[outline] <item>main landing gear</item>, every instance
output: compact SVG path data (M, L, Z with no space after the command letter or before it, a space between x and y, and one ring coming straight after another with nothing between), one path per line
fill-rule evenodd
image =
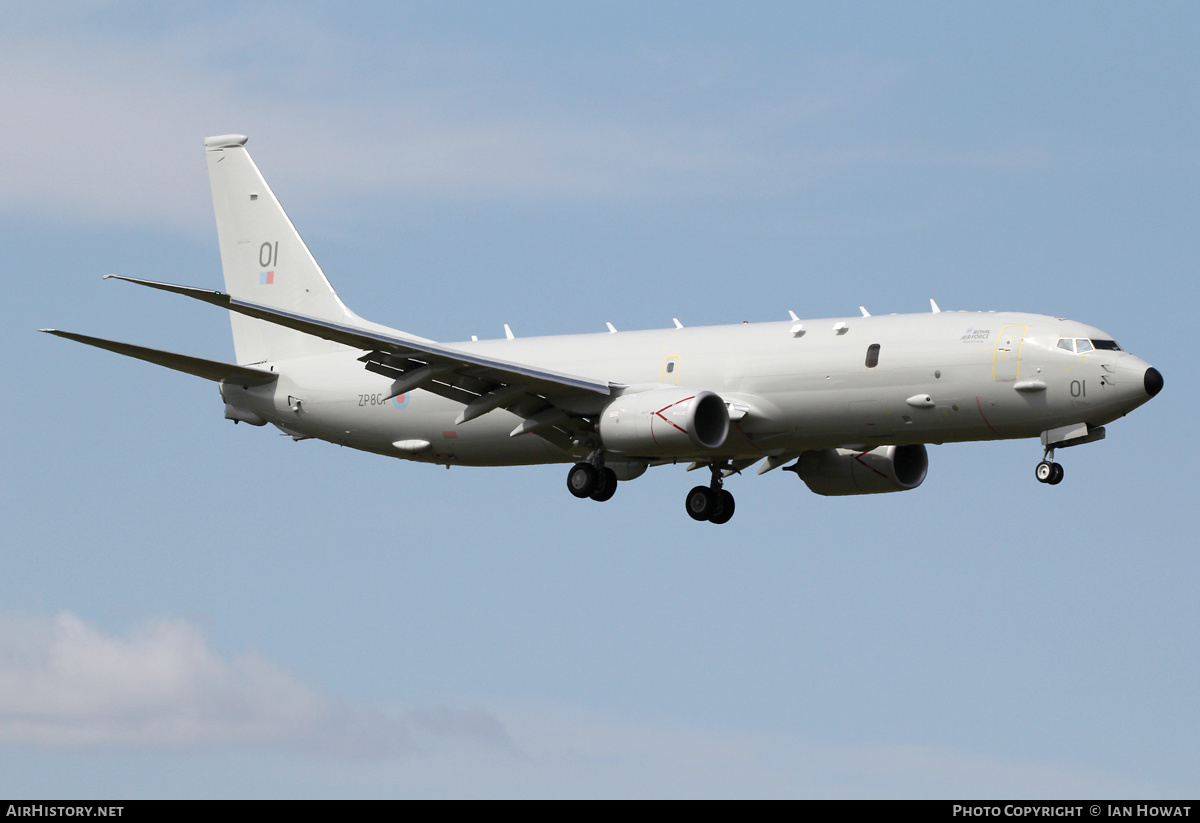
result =
M1050 485L1057 485L1063 480L1064 474L1064 470L1061 465L1053 462L1053 456L1054 452L1053 448L1047 448L1043 460L1039 462L1035 470L1035 475L1038 481Z
M685 497L685 506L689 515L695 520L723 524L729 521L734 514L735 504L732 494L722 488L723 480L723 464L710 464L712 479L709 486L696 486Z
M732 494L722 488L726 462L709 464L712 477L709 486L696 486L688 494L685 500L685 506L690 517L695 520L723 524L729 521L734 514L735 504ZM568 472L567 487L571 494L578 498L588 498L600 502L610 500L617 490L618 480L615 471L603 465L602 458L593 455L589 460L574 464Z
M606 467L602 463L598 465L588 462L581 462L574 465L568 473L567 486L571 494L579 498L590 498L599 502L603 502L611 499L617 490L618 480L614 471Z

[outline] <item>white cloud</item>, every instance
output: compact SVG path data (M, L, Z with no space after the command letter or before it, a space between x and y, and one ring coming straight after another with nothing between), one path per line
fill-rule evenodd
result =
M637 721L578 708L539 704L511 705L498 713L482 708L421 707L398 712L376 706L346 706L257 654L242 654L229 661L212 651L201 631L183 620L160 620L136 627L125 636L110 636L65 612L50 618L0 618L0 745L59 751L114 749L137 751L273 750L284 757L320 755L329 768L322 781L296 789L317 794L380 793L431 796L958 796L963 797L1148 796L1152 788L1078 766L1007 759L927 745L827 745L793 734L716 729Z
M208 18L143 37L32 24L0 32L0 75L12 80L0 86L6 128L0 132L0 208L93 220L148 220L205 232L212 228L200 145L207 134L243 132L270 146L267 179L286 173L289 191L305 197L351 199L357 193L386 190L432 193L452 197L581 199L693 195L723 191L773 191L805 184L818 171L857 162L861 152L807 145L796 126L872 96L893 70L834 60L785 92L768 88L746 96L750 78L680 89L681 80L712 64L714 56L693 49L672 56L667 70L646 54L604 86L604 98L548 91L555 83L526 67L513 68L503 53L472 57L461 44L394 43L395 60L352 59L354 44L300 15L282 27L245 14L217 25ZM608 76L613 55L584 54L586 86Z
M637 720L573 707L540 705L509 706L499 712L519 743L519 757L494 746L448 746L396 768L384 761L353 776L367 780L357 786L387 786L392 793L417 796L523 797L528 796L585 797L972 797L1154 796L1155 788L1083 766L987 755L942 746L865 744L832 746L792 732L744 731Z
M50 618L0 619L0 743L62 748L82 748L102 746L189 748L215 746L265 746L367 757L390 757L435 749L444 739L470 738L492 746L509 746L507 734L493 716L481 710L427 709L402 717L378 708L343 705L262 656L248 652L228 661L212 651L200 630L182 620L160 620L136 627L125 638L106 635L67 611Z
M615 122L570 112L510 114L437 105L402 91L385 105L352 88L340 98L307 97L297 90L255 90L232 72L212 69L195 56L142 46L63 37L11 44L0 53L0 75L20 80L0 86L0 107L9 125L0 135L0 150L8 161L0 166L0 207L91 219L139 219L208 230L210 221L201 145L205 135L241 131L272 147L265 167L269 180L285 169L290 191L349 199L354 193L387 190L430 192L456 197L597 197L624 189L649 193L663 186L707 185L734 161L717 137L688 134L686 129Z

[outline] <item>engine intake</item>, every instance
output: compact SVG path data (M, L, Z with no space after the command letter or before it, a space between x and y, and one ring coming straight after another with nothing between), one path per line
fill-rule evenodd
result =
M885 446L863 452L844 449L827 449L805 452L793 469L813 492L828 496L867 494L910 490L920 485L926 477L928 466L927 452L923 444Z
M602 442L608 451L647 457L687 456L720 448L728 436L730 422L727 407L720 396L710 391L698 391L672 387L619 396L605 408L600 419L599 429Z

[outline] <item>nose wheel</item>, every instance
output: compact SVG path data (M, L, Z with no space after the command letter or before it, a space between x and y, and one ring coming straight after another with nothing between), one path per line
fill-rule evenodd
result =
M1064 474L1064 470L1061 465L1053 462L1053 449L1047 449L1044 459L1037 466L1035 470L1035 476L1039 482L1050 485L1057 485L1063 480Z
M718 524L724 524L732 518L735 508L735 503L732 494L722 488L722 476L723 466L714 463L710 468L712 472L712 480L709 486L695 486L685 497L685 507L690 517L701 522L706 521Z

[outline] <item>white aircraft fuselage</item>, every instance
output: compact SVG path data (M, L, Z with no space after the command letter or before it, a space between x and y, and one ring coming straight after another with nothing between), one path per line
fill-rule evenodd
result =
M393 457L444 465L489 466L569 462L568 488L576 497L608 500L620 481L635 479L650 466L683 462L711 471L711 483L689 491L685 507L692 518L724 524L733 514L733 497L722 487L726 477L758 463L760 475L785 464L819 494L856 494L911 490L922 483L928 466L924 444L1039 437L1045 452L1035 476L1052 485L1064 477L1053 450L1103 439L1103 426L1146 402L1163 388L1162 375L1098 329L1061 318L1025 313L940 311L932 301L929 313L790 321L621 332L442 343L364 320L343 305L245 150L243 135L225 135L205 141L227 292L137 280L131 281L217 305L231 312L237 364L221 363L53 329L50 333L218 381L227 419L258 425L272 424L297 439L313 438Z
M705 388L732 404L748 405L750 413L733 424L724 446L683 456L677 459L738 459L853 445L936 443L1037 437L1044 431L1079 423L1097 428L1128 413L1151 398L1144 383L1149 364L1127 351L1095 350L1081 354L1058 348L1059 339L1112 340L1107 333L1071 320L1025 313L944 311L937 313L804 320L802 335L793 337L791 321L462 342L453 347L558 371L602 375L635 391L670 386ZM381 454L427 462L479 466L572 462L579 457L538 437L508 436L521 419L501 409L456 426L462 404L419 389L388 399L391 379L362 370L357 350L345 350L258 365L274 367L281 377L273 386L225 392L266 420L291 432ZM404 453L392 444L413 440L431 443L424 452ZM869 346L880 345L877 366L865 366ZM749 439L758 432L770 436L766 444ZM1013 339L1005 348L1002 334Z

